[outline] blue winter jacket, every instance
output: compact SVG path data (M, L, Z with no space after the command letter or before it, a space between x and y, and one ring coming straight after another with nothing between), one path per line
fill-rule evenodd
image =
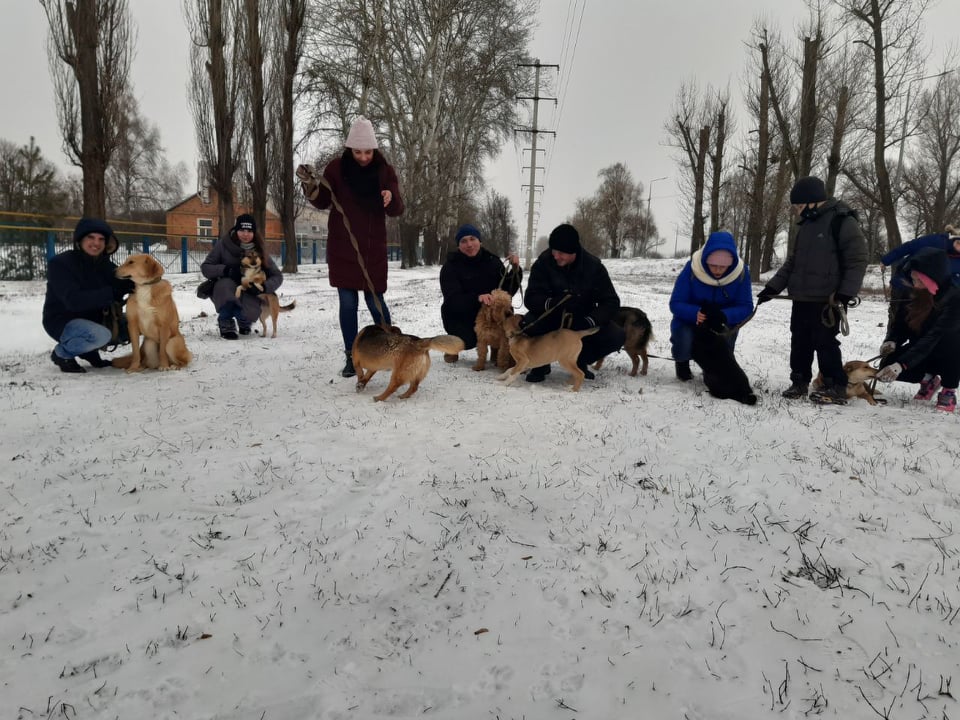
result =
M959 238L946 232L922 236L904 243L882 256L881 261L885 266L897 264L902 260L911 256L921 249L929 247L946 251L950 266L951 279L954 285L960 286L960 255L955 248L954 241ZM900 280L908 287L912 284L898 275L891 282Z
M705 306L711 305L721 310L726 318L727 325L732 326L744 321L753 311L753 297L749 268L738 255L735 241L730 233L720 231L711 234L703 248L695 251L678 276L671 296L669 306L672 313L671 330L675 330L682 325L696 325L698 311ZM715 279L707 267L706 258L716 250L726 250L733 256L734 262L723 276Z

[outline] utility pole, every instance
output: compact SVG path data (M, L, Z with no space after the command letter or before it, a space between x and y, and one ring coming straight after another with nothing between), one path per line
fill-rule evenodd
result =
M525 265L528 270L532 262L534 214L535 193L537 188L536 181L537 159L537 144L538 134L556 134L552 131L538 129L538 104L540 100L553 100L556 105L557 98L540 97L539 93L540 89L541 68L555 68L559 69L559 65L541 64L538 58L532 63L520 63L517 67L535 67L534 96L516 96L517 100L533 100L532 128L518 128L517 132L526 132L532 135L531 147L528 207L526 249L526 260Z

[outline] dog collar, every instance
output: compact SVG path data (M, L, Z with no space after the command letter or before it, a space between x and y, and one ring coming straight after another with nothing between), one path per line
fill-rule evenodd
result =
M163 278L159 277L155 279L147 282L141 283L141 285L151 285L159 283Z

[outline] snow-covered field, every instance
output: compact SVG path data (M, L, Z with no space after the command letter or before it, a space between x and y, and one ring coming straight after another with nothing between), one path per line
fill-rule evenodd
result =
M322 267L306 266L281 289L298 307L281 318L278 339L220 340L209 304L194 297L197 275L171 275L193 364L182 372L127 375L111 369L76 376L61 374L48 359L52 344L40 327L43 283L0 283L3 432L0 519L0 715L18 718L172 718L250 720L381 718L535 719L836 717L957 718L960 675L960 451L958 418L909 403L916 386L888 385L886 406L821 407L779 398L787 380L789 302L768 302L742 331L737 352L761 399L755 408L707 396L700 379L681 385L668 360L652 359L648 377L628 378L629 358L618 353L578 395L567 391L561 369L541 384L498 385L495 370L471 372L472 350L453 366L436 356L429 376L413 399L372 402L387 380L379 373L361 395L337 373L342 364L335 298ZM607 262L624 303L646 309L654 324L653 354L669 357L668 298L679 260ZM418 335L440 334L438 269L393 270L387 296L396 324ZM845 358L872 358L884 336L885 304L875 293L852 313Z

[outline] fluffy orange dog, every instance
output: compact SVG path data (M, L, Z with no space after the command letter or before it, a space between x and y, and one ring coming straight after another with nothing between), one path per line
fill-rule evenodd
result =
M424 338L403 334L396 326L387 330L377 325L370 325L363 328L356 337L352 349L352 360L357 373L356 391L362 390L377 371L390 369L392 373L387 388L379 395L374 397L374 401L383 401L405 384L409 385L407 391L398 397L405 400L415 393L428 372L431 364L429 350L435 350L447 353L459 353L465 348L461 338L449 335Z
M132 355L113 359L112 364L129 372L138 372L146 367L163 370L178 369L186 366L193 358L179 329L179 317L172 295L172 287L168 281L162 279L163 265L147 253L130 256L116 271L116 277L132 280L136 286L135 292L129 296L126 306L127 323L132 346Z
M598 332L599 328L577 331L566 329L559 329L540 336L530 337L523 335L520 329L520 315L514 315L504 320L504 326L509 343L510 352L516 362L514 367L498 376L497 380L505 380L509 386L523 371L530 368L548 364L556 361L572 375L572 391L579 391L585 376L583 372L577 365L577 359L582 349L582 337Z
M481 371L485 369L487 351L489 347L491 363L495 361L498 368L502 371L510 367L512 363L512 357L509 351L509 345L504 328L504 320L513 315L512 300L511 294L499 289L491 291L492 302L488 305L484 304L479 309L475 323L475 330L477 338L477 361L472 369L476 371Z
M879 394L868 385L868 381L874 378L878 371L865 361L854 360L844 363L843 368L848 380L846 394L848 399L859 397L867 401L869 405L886 404L886 399L877 400L875 396ZM823 387L822 375L818 374L813 383L814 387Z

